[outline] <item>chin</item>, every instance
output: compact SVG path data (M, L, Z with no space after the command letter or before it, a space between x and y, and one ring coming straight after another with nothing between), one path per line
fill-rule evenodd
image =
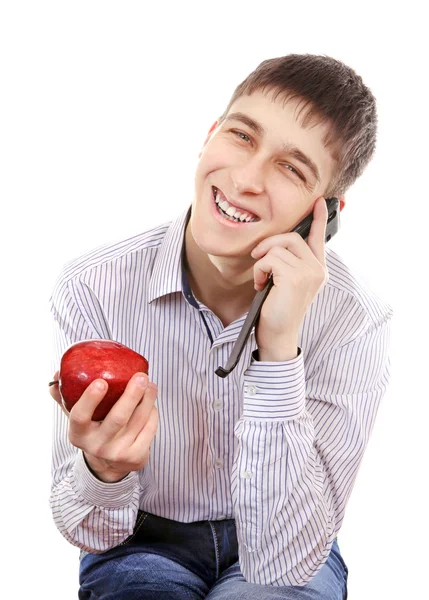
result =
M205 235L199 236L193 236L194 242L198 247L200 251L207 255L219 257L238 257L239 255L235 249L228 249L225 244L221 244L221 240L211 239L210 240L210 236Z

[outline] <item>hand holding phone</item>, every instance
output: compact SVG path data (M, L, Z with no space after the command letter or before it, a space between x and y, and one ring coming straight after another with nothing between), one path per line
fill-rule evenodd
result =
M330 198L325 200L328 213L325 234L325 243L327 243L337 232L339 228L339 218L340 210L338 198ZM311 228L311 226L314 218L313 211L299 223L292 231L300 234L303 239L307 241ZM266 293L264 299L264 301L273 284L272 275L270 275L265 287Z
M257 325L262 306L268 295L274 283L272 275L270 275L264 288L256 293L241 331L225 367L219 367L215 372L218 376L224 378L234 369L238 362L245 345L253 327ZM328 212L325 235L325 244L338 232L340 223L340 207L338 198L330 198L326 200ZM300 222L292 231L299 233L304 240L308 239L313 219L313 213L311 213Z

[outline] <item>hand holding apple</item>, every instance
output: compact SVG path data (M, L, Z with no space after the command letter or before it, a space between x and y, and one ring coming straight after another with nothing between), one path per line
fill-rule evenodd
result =
M158 411L154 405L157 395L157 387L144 372L136 372L126 384L124 392L114 402L103 421L95 421L96 410L103 402L108 390L108 384L103 378L97 378L87 385L79 399L71 407L69 417L69 439L72 444L83 451L88 466L99 479L105 482L115 482L121 480L131 471L137 471L148 463L150 446L157 430L158 420ZM61 398L56 384L51 390L51 394L58 403ZM60 382L64 378L64 374L60 372Z
M90 383L96 379L104 379L108 384L108 389L103 400L96 408L92 420L102 420L122 394L130 378L137 372L148 373L148 362L144 357L126 346L111 340L86 340L73 345L62 355L59 376L59 391L63 401L64 408L69 412L82 395Z

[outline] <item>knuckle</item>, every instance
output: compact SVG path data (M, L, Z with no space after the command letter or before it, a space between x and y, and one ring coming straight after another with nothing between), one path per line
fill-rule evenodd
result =
M145 427L145 431L147 428L147 432L150 438L153 439L157 431L158 427L158 419L156 415L156 419L153 420L148 422Z
M327 270L321 264L317 270L317 278L320 283L323 283L327 281Z
M281 246L277 245L279 246L274 246L271 248L270 249L267 254L271 257L273 257L282 258L286 250L283 246Z
M122 429L127 423L127 419L125 416L117 414L112 414L110 419L111 423L115 428Z
M99 459L106 459L105 453L102 445L100 444L95 444L91 446L90 454L96 458Z
M71 426L74 427L83 427L87 422L87 420L85 416L78 411L72 409L70 413L70 418L69 416Z
M127 464L130 462L127 453L128 452L124 449L119 449L117 450L112 452L109 458L109 460L113 463Z
M147 453L141 462L140 465L142 465L138 468L143 468L148 464L150 457L150 452L149 449Z
M82 450L82 438L69 428L68 435L69 442L75 447L77 448L81 448Z
M68 436L69 441L73 446L77 447L77 437L74 433L74 432L69 429Z
M147 454L142 457L136 457L131 460L129 460L128 465L131 471L136 471L142 468L147 464L147 459L146 461Z
M292 241L296 243L297 242L303 239L301 235L297 232L290 232L289 235Z

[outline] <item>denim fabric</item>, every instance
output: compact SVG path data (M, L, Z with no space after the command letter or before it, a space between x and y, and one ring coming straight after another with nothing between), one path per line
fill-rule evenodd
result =
M79 600L198 600L206 598L210 600L279 600L283 599L304 600L345 600L347 596L347 568L340 554L336 540L327 561L315 577L305 586L279 587L258 585L246 582L240 570L238 559L238 547L234 520L206 521L191 523L180 523L139 511L134 533L124 543L102 554L86 554L81 557Z

